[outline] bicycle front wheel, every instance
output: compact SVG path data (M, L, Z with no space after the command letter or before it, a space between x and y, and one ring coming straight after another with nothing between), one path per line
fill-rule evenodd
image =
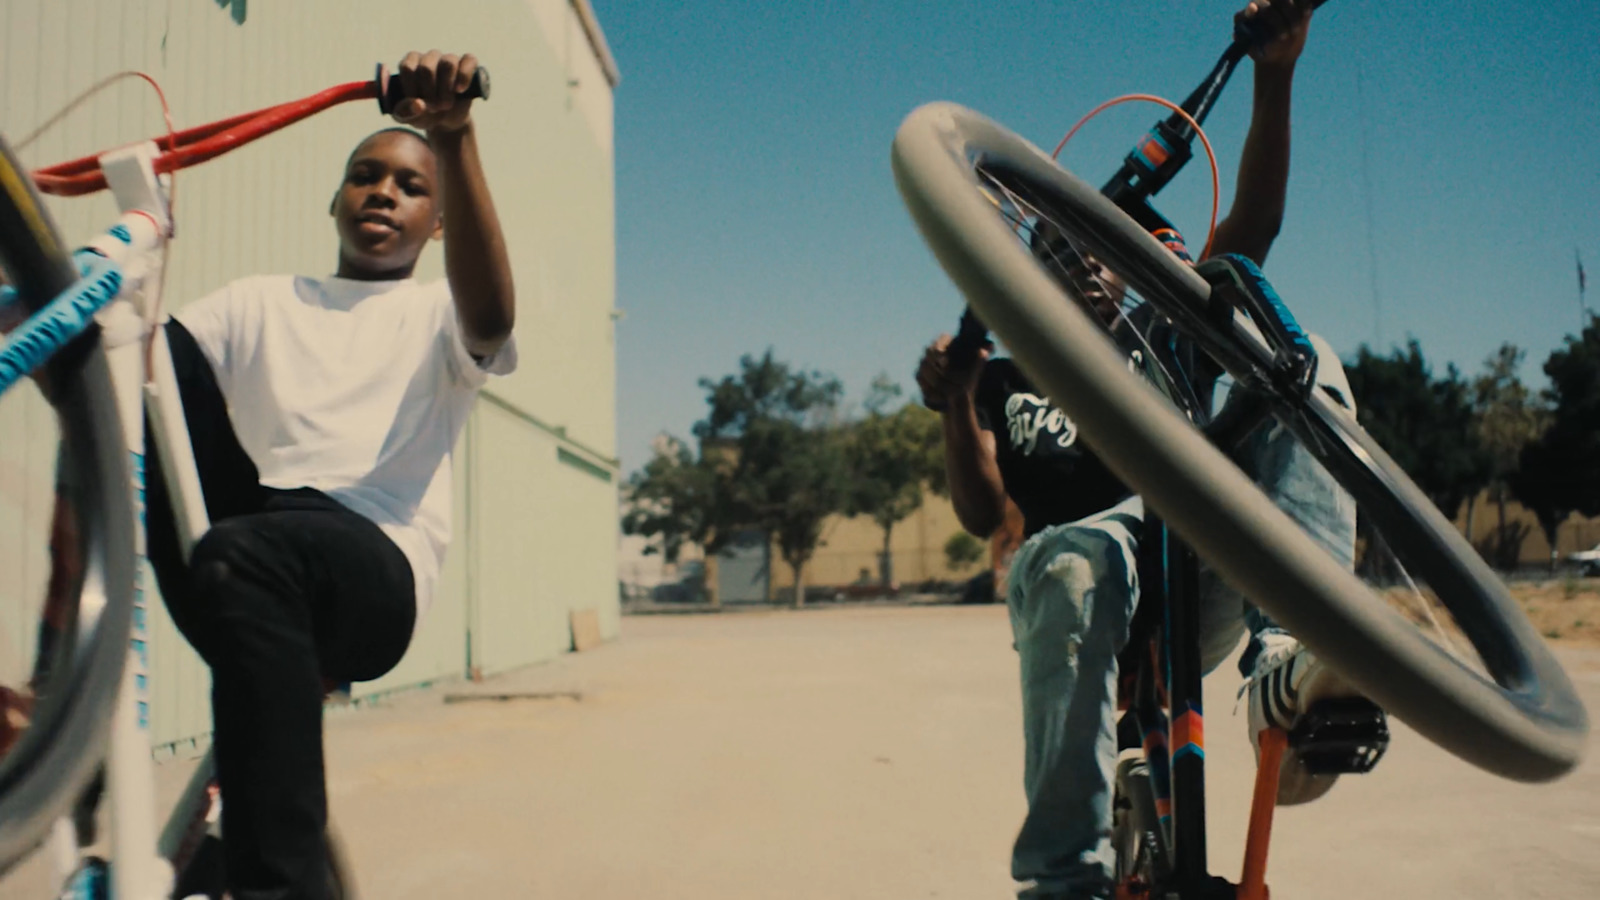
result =
M1208 283L1095 189L1065 171L1038 148L975 111L940 102L913 111L896 135L891 159L899 190L925 241L981 319L1001 338L1027 374L1077 423L1090 446L1217 571L1365 693L1443 748L1476 765L1512 780L1541 781L1560 777L1578 764L1587 734L1587 715L1568 677L1499 579L1429 500L1344 409L1319 390L1303 398L1274 398L1273 413L1353 496L1364 515L1379 524L1405 565L1425 577L1482 660L1478 668L1443 650L1299 528L1165 396L1131 370L1102 327L1081 310L1019 234L1046 223L1109 269L1173 328L1241 382L1259 383L1271 351L1242 314L1221 325L1206 314Z
M70 609L61 651L43 678L40 701L20 741L0 761L0 876L38 845L55 819L66 812L103 757L112 713L122 681L132 617L135 567L134 517L128 453L114 396L108 360L98 340L88 336L47 364L62 440L72 448L69 499L78 523L84 569L75 608ZM0 140L0 264L29 308L34 310L70 286L78 275L51 221L31 187L31 178Z

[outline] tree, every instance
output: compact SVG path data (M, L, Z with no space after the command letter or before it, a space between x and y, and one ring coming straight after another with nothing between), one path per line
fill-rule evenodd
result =
M1524 449L1537 440L1548 426L1550 417L1546 406L1520 381L1517 371L1525 354L1511 343L1505 343L1485 361L1485 371L1473 383L1473 403L1476 415L1475 436L1488 462L1490 496L1498 509L1498 522L1495 536L1487 556L1503 569L1516 568L1527 529L1521 522L1507 522L1506 508L1512 493L1508 480L1518 472Z
M1470 390L1453 365L1442 379L1434 377L1417 341L1412 339L1404 350L1397 349L1389 356L1379 356L1363 345L1346 371L1356 403L1358 421L1447 516L1453 516L1465 499L1477 494L1487 479L1489 461L1476 440ZM1362 575L1383 579L1392 575L1389 554L1368 552L1361 555ZM1370 549L1382 541L1363 516L1360 522L1363 544Z
M1573 499L1564 471L1570 471L1570 467L1559 458L1560 450L1538 440L1527 446L1521 455L1519 468L1507 476L1507 489L1527 508L1533 512L1550 546L1549 569L1553 574L1555 568L1558 528L1574 510Z
M644 554L661 554L667 563L677 564L683 548L692 544L704 549L708 562L706 590L713 605L718 603L714 567L709 565L734 532L728 467L714 457L696 456L683 441L664 433L654 443L652 459L632 475L623 489L627 507L622 520L623 533L654 538L645 548Z
M740 359L740 372L717 381L700 380L708 395L709 414L693 428L704 446L714 444L728 448L722 455L730 467L725 519L762 530L794 571L796 607L804 603L804 568L820 541L823 521L844 506L847 490L842 439L836 412L843 388L837 380L823 373L794 371L774 358L770 347L760 359L747 355Z
M676 563L685 545L702 545L709 539L711 515L707 472L682 441L664 433L655 443L651 460L631 476L623 489L628 506L622 520L622 530L626 534L655 538L644 550L645 555L660 553L668 563Z
M1563 347L1553 351L1542 368L1552 381L1545 398L1549 405L1549 425L1540 438L1523 448L1518 471L1509 478L1511 490L1538 518L1555 552L1556 528L1573 510L1588 515L1600 515L1600 316L1592 314L1580 335L1568 336Z
M890 412L902 389L882 373L874 380L866 402L866 417L852 424L846 434L845 451L850 481L845 506L847 515L869 515L884 532L879 572L882 585L888 589L893 581L891 542L894 526L921 507L925 486L932 484L943 490L944 476L939 415L917 404L905 404Z
M1552 407L1552 422L1545 435L1546 442L1566 478L1573 508L1586 515L1600 515L1600 315L1591 313L1587 325L1579 335L1566 337L1565 346L1552 353L1543 368L1551 381L1548 397Z
M953 533L944 546L947 568L953 572L958 571L981 560L985 548L983 542L963 530Z
M782 420L804 426L832 422L843 390L837 379L823 373L791 371L788 365L775 360L770 348L758 359L747 354L740 359L740 372L717 381L702 377L699 384L707 392L708 416L694 425L694 433L702 440L730 440L736 442L754 425L768 420Z
M1346 371L1356 401L1358 421L1447 516L1453 516L1466 498L1480 490L1487 479L1488 461L1474 434L1474 416L1469 388L1453 365L1448 367L1446 377L1435 379L1417 341L1412 339L1405 350L1396 350L1388 357L1377 356L1364 345Z
M805 568L819 544L826 519L843 508L849 486L845 470L842 434L836 426L822 425L806 428L792 422L775 420L755 424L741 442L741 453L753 463L746 471L743 482L756 523L769 534L793 574L795 607L804 605L806 583Z

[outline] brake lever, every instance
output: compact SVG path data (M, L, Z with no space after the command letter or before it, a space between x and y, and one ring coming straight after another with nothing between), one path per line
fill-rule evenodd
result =
M1211 314L1219 323L1232 315L1233 309L1243 309L1261 331L1273 353L1268 375L1275 388L1301 399L1308 397L1314 385L1318 358L1317 353L1306 334L1253 261L1243 255L1230 253L1211 257L1194 268L1211 286Z

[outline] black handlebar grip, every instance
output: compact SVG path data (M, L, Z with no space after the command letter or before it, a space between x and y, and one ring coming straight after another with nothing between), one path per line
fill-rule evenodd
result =
M1278 35L1276 31L1263 25L1260 21L1252 23L1242 22L1236 23L1234 32L1235 44L1243 45L1242 49L1248 49L1265 43ZM1312 5L1313 10L1321 7L1328 0L1313 0Z
M378 63L375 81L379 88L378 102L381 112L386 115L391 114L396 105L405 98L399 78L390 73L386 64ZM490 95L490 81L488 69L480 66L474 73L472 80L467 89L457 95L459 98L488 100Z
M969 307L963 313L957 333L947 346L945 352L948 365L955 369L964 369L974 364L980 352L990 344L988 330ZM924 398L924 402L927 407L935 411L942 411L944 405L941 398Z
M946 349L947 357L953 368L963 369L969 367L976 361L979 353L987 343L988 330L969 308L962 315L957 333Z

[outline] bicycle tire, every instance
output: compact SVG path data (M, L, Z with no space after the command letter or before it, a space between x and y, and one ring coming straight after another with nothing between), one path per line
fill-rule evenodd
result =
M1482 658L1490 679L1472 670L1433 644L1346 568L1331 558L1118 354L1002 221L979 190L976 160L1026 178L1064 218L1057 222L1162 311L1194 325L1210 294L1208 283L1096 190L1060 167L1039 149L992 120L954 103L931 103L912 112L896 134L891 159L899 191L926 243L984 322L1002 338L1023 370L1079 425L1083 436L1114 472L1136 491L1217 571L1366 694L1447 751L1492 773L1520 781L1546 781L1565 775L1581 760L1588 728L1586 712L1565 672L1498 578L1428 499L1344 409L1318 390L1296 406L1274 403L1273 413L1302 439L1388 536L1403 560L1434 587ZM1267 351L1235 317L1232 358L1218 361L1248 368Z
M105 350L92 331L47 364L52 388L50 399L58 417L63 441L70 442L75 487L71 497L83 545L84 573L69 629L70 652L59 653L32 722L16 745L0 762L0 877L40 844L55 819L66 812L103 758L113 710L122 684L132 618L136 562L130 464ZM45 208L40 204L28 175L0 138L0 261L25 303L33 310L75 283L78 274Z

